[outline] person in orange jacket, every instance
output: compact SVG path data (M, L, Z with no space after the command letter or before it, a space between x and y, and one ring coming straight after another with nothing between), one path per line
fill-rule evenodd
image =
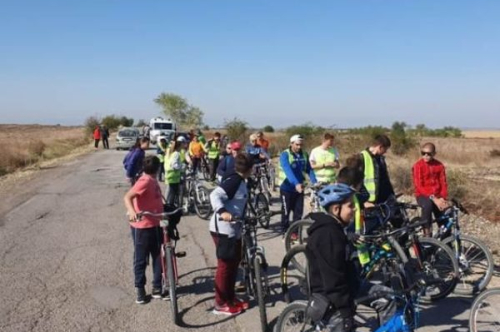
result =
M95 147L97 150L99 143L99 142L101 138L101 130L99 126L97 125L93 133L93 135L95 142Z

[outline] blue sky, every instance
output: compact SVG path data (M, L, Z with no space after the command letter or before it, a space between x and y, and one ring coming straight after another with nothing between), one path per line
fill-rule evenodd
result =
M2 1L0 11L0 123L80 124L89 115L119 114L147 119L161 112L152 100L161 92L172 92L182 95L205 112L205 121L211 125L219 125L226 119L239 117L256 126L269 124L279 127L311 121L317 124L337 126L387 125L398 119L412 124L425 123L430 126L497 127L500 114L500 1L422 0L271 1L258 0L168 1L84 0L36 1Z

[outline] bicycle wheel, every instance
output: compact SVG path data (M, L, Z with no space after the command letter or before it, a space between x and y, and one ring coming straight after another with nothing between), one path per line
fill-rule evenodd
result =
M271 217L269 212L270 210L268 201L266 197L263 193L258 193L255 197L255 211L259 219L258 218L259 223L263 228L268 229L269 227Z
M457 261L451 249L442 242L432 238L425 237L419 239L420 257L424 273L432 280L440 280L441 282L435 285L428 286L422 299L423 302L435 302L448 296L454 289L458 280L459 270Z
M307 299L307 291L309 287L306 276L307 270L307 258L305 254L306 249L305 245L300 245L292 248L285 256L282 261L280 269L280 277L282 292L287 303L289 303L297 299ZM293 263L293 259L300 263L298 269L296 263Z
M486 288L492 277L494 266L494 261L491 253L487 246L479 239L465 235L461 235L461 253L456 255L455 237L449 237L443 240L443 243L447 244L455 253L456 258L458 255L459 275L459 280L455 289L455 293L466 295L471 295L480 292Z
M316 331L316 327L305 315L308 303L307 301L296 301L289 304L281 313L278 319L275 329L276 332L294 332L298 331L305 332L311 332Z
M210 171L207 162L205 161L206 162L202 162L202 166L201 168L203 177L205 181L209 181L210 179Z
M197 191L195 190L194 194L195 198L194 201L195 211L198 217L205 220L211 219L210 218L212 210L210 200L210 193L208 189L206 187L200 186Z
M286 252L287 252L297 245L301 245L307 243L307 238L308 236L307 231L314 221L310 219L306 219L302 220L299 220L292 223L286 232L284 238L285 248Z
M174 324L178 325L178 307L176 289L176 281L174 267L175 262L175 258L173 253L173 249L167 246L166 251L167 273L168 280L169 292L171 312L171 317Z
M470 313L469 322L470 332L485 332L498 331L500 324L500 288L495 288L484 291L473 302Z
M267 284L267 276L265 272L261 261L262 259L258 254L253 261L253 265L255 278L255 288L256 292L255 296L256 296L259 308L260 317L261 325L262 332L267 332L267 314L266 309L265 300L267 296L268 289Z

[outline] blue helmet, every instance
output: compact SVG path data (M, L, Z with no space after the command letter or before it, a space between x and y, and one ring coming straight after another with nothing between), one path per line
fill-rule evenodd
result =
M322 207L325 208L332 204L341 204L350 198L355 192L355 190L349 186L345 184L340 183L338 184L332 184L325 187L318 192L319 202Z

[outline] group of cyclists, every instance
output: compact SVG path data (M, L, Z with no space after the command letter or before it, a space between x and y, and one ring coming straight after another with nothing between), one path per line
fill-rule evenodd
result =
M363 210L372 208L395 197L384 156L391 147L391 141L387 135L376 135L367 148L351 156L342 165L333 133L324 133L321 143L308 154L303 148L304 139L300 134L290 137L289 146L280 153L277 178L281 204L281 231L283 235L293 223L303 218L306 183L321 184L317 194L322 211L313 213L308 216L314 222L308 231L309 237L305 248L309 266L311 295L309 311L319 310L323 331L354 331L355 298L376 292L388 287L359 282L359 275L351 259L351 253L357 250L360 236L372 234L379 225L377 220L364 217ZM270 169L274 167L269 152L269 142L261 132L250 135L248 144L244 147L240 141L229 142L217 132L208 141L200 131L195 134L192 130L188 136L176 136L168 143L166 138L160 138L158 145L158 166L148 158L144 161L147 181L138 187L137 182L125 198L131 221L138 222L133 218L141 208L140 197L148 190L154 191L156 206L149 209L154 212L163 208L158 201L158 188L149 183L152 176L163 178L168 186L166 204L175 204L182 173L187 169L195 174L203 167L208 167L210 174L209 180L218 184L209 196L213 211L209 227L216 249L217 267L215 278L215 314L232 316L239 314L249 307L248 302L237 298L234 290L241 257L241 224L233 221L244 218L249 189L248 182L258 166L262 165ZM421 206L421 218L424 222L424 235L432 236L432 215L437 218L449 207L445 168L435 157L437 149L433 143L426 143L421 148L421 158L413 167L413 179L417 203ZM140 264L144 259L135 257L134 264L138 294L138 303L143 303L144 287L142 271L145 267ZM387 300L383 310L388 318L395 307ZM136 249L144 257L144 251L156 256L155 248L139 249L135 240ZM138 147L143 150L149 146L146 138ZM136 240L138 227L136 223L132 228ZM156 288L153 284L153 296L160 296ZM128 173L132 179L134 170ZM157 227L149 220L151 227ZM325 303L318 308L317 303ZM353 238L349 233L358 235Z

